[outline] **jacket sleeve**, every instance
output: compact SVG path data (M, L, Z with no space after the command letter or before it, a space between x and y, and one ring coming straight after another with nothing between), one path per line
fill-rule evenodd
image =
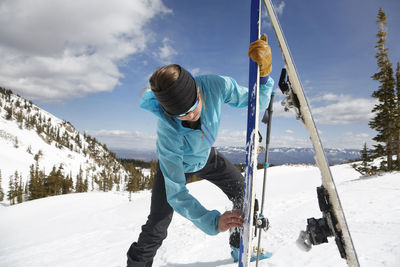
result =
M183 165L182 137L177 135L169 128L158 126L157 153L159 158L160 168L164 176L167 201L176 212L193 222L197 227L207 234L212 235L218 234L217 226L218 224L218 220L221 214L216 210L209 211L201 205L199 201L190 194L186 186L186 180Z
M230 77L214 75L207 75L207 82L211 89L220 93L226 103L233 107L239 108L243 108L248 106L248 88L238 85L234 79ZM273 91L274 81L270 76L260 78L260 85L259 100L260 110L264 110L268 107L272 91Z

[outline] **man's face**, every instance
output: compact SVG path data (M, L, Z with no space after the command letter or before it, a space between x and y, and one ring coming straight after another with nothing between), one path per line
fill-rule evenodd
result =
M196 108L191 112L186 115L187 116L182 117L178 117L179 120L185 121L189 121L194 122L198 120L200 118L202 109L202 102L201 95L199 95L199 102Z

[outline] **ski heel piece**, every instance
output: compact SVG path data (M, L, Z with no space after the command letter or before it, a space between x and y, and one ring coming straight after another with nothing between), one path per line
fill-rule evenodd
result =
M302 250L307 252L311 250L312 246L311 242L308 235L305 231L301 231L297 240L296 241L296 245Z
M305 251L309 251L313 245L318 245L324 243L328 243L328 237L334 237L339 251L342 258L346 259L346 254L342 232L336 227L338 223L337 219L333 211L328 192L323 186L319 186L321 187L317 187L317 191L319 206L322 213L323 217L318 219L312 218L307 218L307 226L305 231L301 231L299 237L297 241L298 246Z

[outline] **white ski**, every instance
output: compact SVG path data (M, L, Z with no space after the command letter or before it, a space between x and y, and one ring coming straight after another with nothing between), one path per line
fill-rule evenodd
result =
M318 190L318 198L321 210L323 214L323 218L317 220L313 218L308 220L307 230L302 233L299 239L303 246L309 250L312 245L324 242L327 242L327 237L334 236L340 252L341 256L346 259L348 265L357 267L359 264L357 256L350 233L336 188L322 144L311 113L306 97L287 44L280 25L274 10L271 0L263 0L277 38L285 64L285 68L281 74L280 85L281 89L286 96L285 109L293 108L296 111L297 117L303 124L309 133L315 152L315 157L316 163L321 173L322 185ZM325 228L321 229L317 227L319 223L325 224ZM288 78L286 80L286 71Z

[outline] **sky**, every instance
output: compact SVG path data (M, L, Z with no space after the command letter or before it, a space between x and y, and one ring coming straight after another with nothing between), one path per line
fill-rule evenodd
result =
M180 64L195 75L216 74L233 77L241 85L248 86L248 50L250 30L250 1L234 0L206 0L202 1L184 0L85 0L77 1L55 0L0 0L0 85L28 99L61 119L71 122L80 132L86 132L112 148L151 150L155 148L157 118L139 107L140 94L148 85L148 78L157 67L172 63ZM376 132L369 128L368 122L372 117L371 110L376 102L370 95L380 85L370 77L377 71L375 49L377 28L376 19L378 8L382 7L387 17L387 36L390 59L394 66L400 61L400 0L389 0L317 1L273 0L274 5L305 91L324 147L361 149L365 141L371 147ZM284 112L280 103L283 98L277 86L283 63L279 47L263 6L262 32L267 34L273 57L273 69L271 76L275 81L276 94L272 126L271 147L311 147L307 132L291 112ZM222 108L222 121L216 145L245 146L247 109ZM260 131L265 137L265 126L260 126Z

